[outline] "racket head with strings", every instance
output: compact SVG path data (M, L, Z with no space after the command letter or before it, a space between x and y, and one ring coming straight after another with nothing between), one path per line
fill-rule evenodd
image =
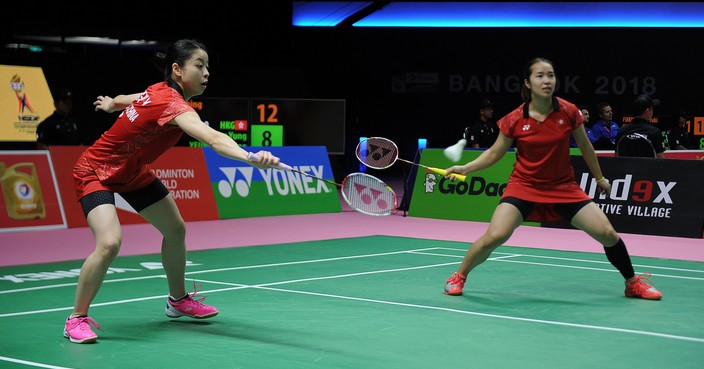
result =
M393 189L380 179L368 174L367 173L350 173L342 182L342 195L347 204L356 211L367 215L378 216L386 216L395 213L397 209L397 196Z
M370 168L377 169L385 169L391 166L398 160L411 164L422 167L441 175L446 175L446 170L425 165L404 159L399 158L399 150L396 144L392 141L383 137L370 137L359 142L355 151L356 157L361 163ZM454 179L461 181L466 181L466 176L459 174L453 174Z
M370 168L377 169L385 169L390 167L397 161L399 153L397 145L391 140L381 137L369 137L359 142L355 151L356 157L361 163Z

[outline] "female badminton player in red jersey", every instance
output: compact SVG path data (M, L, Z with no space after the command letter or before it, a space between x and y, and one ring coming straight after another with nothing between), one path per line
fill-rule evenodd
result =
M530 60L525 69L521 93L524 103L497 122L501 132L495 144L474 160L464 165L453 166L447 169L447 177L451 177L452 173L465 174L482 170L496 163L516 141L516 161L505 190L485 233L471 245L457 271L445 282L444 293L450 295L461 295L468 273L486 260L495 249L508 240L515 229L524 221L549 221L563 219L569 220L573 226L584 231L604 246L607 258L625 279L625 296L656 300L662 299L662 294L649 284L649 275L636 276L627 250L623 241L617 233L604 213L576 183L569 155L569 137L573 135L588 167L595 179L600 192L609 193L611 189L609 181L603 176L594 150L582 124L584 119L580 111L574 104L553 95L556 83L556 77L552 62L542 58Z
M85 261L80 272L73 311L65 322L64 336L74 343L92 343L98 339L90 326L100 329L96 321L88 316L89 307L101 286L109 266L118 254L122 239L120 224L116 210L114 193L118 193L146 220L162 234L161 257L168 282L169 294L166 303L166 315L173 318L184 316L199 319L214 317L218 312L216 308L202 303L203 298L193 299L195 292L187 293L185 287L186 248L185 243L185 224L174 200L160 180L152 173L149 164L174 145L184 132L208 145L221 155L248 163L258 168L268 168L278 165L279 159L267 151L258 151L258 161L248 161L247 152L228 136L211 128L203 122L187 101L205 91L209 76L208 54L204 45L194 40L179 40L169 46L164 57L165 81L149 86L144 92L114 97L99 96L94 104L96 110L108 112L122 111L113 126L82 154L74 168L75 190L96 242L96 249Z

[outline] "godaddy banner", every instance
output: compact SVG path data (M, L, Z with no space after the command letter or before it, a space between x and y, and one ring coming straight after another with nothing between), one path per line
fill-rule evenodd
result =
M468 175L466 182L453 181L428 171L423 168L418 169L414 185L409 212L410 216L457 220L480 221L489 222L505 188L515 160L515 153L511 150L497 163L491 167L476 173ZM423 149L420 161L423 165L445 169L454 164L444 157L442 149ZM476 158L484 151L480 150L464 150L459 164L463 164Z
M338 212L342 210L337 187L314 178L290 171L275 169L259 169L242 162L222 157L209 147L204 147L204 152L219 214L221 219L263 216ZM247 150L254 152L265 149L280 157L282 161L297 170L317 177L333 181L334 178L325 146L300 146L268 147L246 147Z

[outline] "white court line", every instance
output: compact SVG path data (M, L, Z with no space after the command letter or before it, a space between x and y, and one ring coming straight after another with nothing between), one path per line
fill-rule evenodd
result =
M613 272L618 272L612 267L607 269L583 267L560 264L556 264L532 262L513 260L504 260L509 258L522 257L558 260L608 265L611 266L611 263L607 261L600 261L581 259L554 257L525 254L493 252L492 255L497 254L503 254L506 256L500 257L491 257L486 260L493 261L499 261L523 264L546 266L553 267L590 270ZM704 270L664 267L640 264L633 264L634 267L649 269L656 269L697 273L704 273ZM651 273L652 276L677 279L698 280L704 280L704 277L691 277L666 274L659 274ZM410 253L433 256L456 258L463 258L464 256L449 254L442 254L429 252L409 251ZM439 247L436 249L463 251L465 250Z
M375 303L390 305L443 311L477 316L542 324L588 329L634 334L702 343L704 343L704 338L691 337L654 332L611 327L536 319L494 314L483 313L428 305L423 305L381 300L338 295L285 289L270 287L279 285L303 282L315 281L394 272L431 268L441 266L451 265L457 263L445 263L432 265L353 273L329 276L297 279L253 285L249 285L227 282L207 280L198 280L202 283L206 283L235 286L231 288L218 289L207 291L208 293L237 290L248 288L260 289L332 298Z
M460 249L441 247L430 247L426 248L380 253L358 255L287 262L223 268L186 272L186 275L250 269L293 265L362 258L384 256L409 253L412 254L458 258L462 258L464 256L426 252L422 252L429 250L443 250L464 251L466 250ZM507 255L504 257L492 257L487 260L492 261L500 261L556 267L572 268L612 272L616 271L612 269L604 269L580 267L555 264L525 262L513 260L502 260L508 257L530 257L542 259L547 259L564 260L587 263L610 264L609 262L597 261L584 259L562 258L524 254L496 252L491 254ZM6 290L0 290L0 295L46 289L75 286L77 282L60 284L16 289ZM165 278L164 274L158 275L117 279L105 280L104 283L110 283L123 282L144 279ZM644 265L634 264L634 266L645 268L671 270L700 273L704 272L700 270L661 267L650 265ZM704 280L704 278L686 277L663 274L650 274L654 276L669 278L697 280ZM0 317L5 316L0 313Z
M399 268L353 273L330 276L305 278L267 284L258 285L256 287L302 282L359 276L431 268L456 264L460 262L445 263ZM318 259L285 263L264 264L249 266L214 269L188 272L185 274L202 274L217 271L228 271L267 267L330 261L352 258L383 256L390 254L409 253L426 254L415 250L377 254L358 255L347 257L340 257L325 259ZM577 269L610 272L616 272L615 270L543 263L528 262L506 259L514 257L531 255L513 254L504 254L506 256L486 259L491 261L506 262L553 267ZM6 317L72 310L73 306L48 309L0 314L0 318ZM164 298L163 295L146 297L91 304L91 307L98 307ZM244 285L198 279L197 281L215 284L236 285L241 287L210 290L201 293L208 293L228 291L253 287ZM137 277L111 280L106 282L121 282L153 278L165 278L164 274L155 276ZM655 276L696 280L704 280L704 278L686 277L667 275L651 274ZM437 256L438 254L430 253L426 255ZM76 285L72 284L63 284L58 286ZM574 261L582 261L579 259L570 259ZM443 257L452 255L439 255ZM583 260L588 262L591 260Z
M704 339L702 338L674 335L647 331L626 329L620 328L592 325L563 322L538 319L524 318L519 317L484 313L441 307L397 302L345 296L283 289L259 286L250 286L253 288L300 294L334 298L348 300L376 303L390 305L441 311L477 316L534 323L561 326L614 332L634 334L701 343L704 343Z
M292 265L372 257L384 256L405 253L460 258L462 256L425 253L421 251L438 249L457 250L439 247L426 248L391 252L318 259L278 263L262 264L247 266L233 267L187 272L186 275L239 270ZM542 263L528 262L505 259L510 257L527 256L538 258L553 258L532 255L501 253L495 253L506 255L503 257L489 258L490 261L509 262L554 267L579 269L610 272L616 272L615 270ZM436 267L455 264L459 262L453 262L413 267L392 269L340 275L332 277L320 277L294 280L288 283L334 278L338 278L362 275L392 272ZM62 307L58 308L0 314L0 318L5 317L70 310L74 307ZM91 304L92 307L106 306L110 305L164 298L162 295ZM105 283L125 282L143 279L165 278L164 274L152 276L136 277L110 280L106 280ZM76 285L76 283L45 286L32 288L1 291L3 293L25 292L37 288L56 288ZM704 280L704 278L685 277L661 274L651 274L655 276L696 280ZM207 291L210 293L231 290L229 289ZM590 260L569 259L575 261L594 262Z
M216 281L211 281L201 280L201 282L237 286L233 289L251 288L323 297L383 304L389 305L443 311L484 317L560 326L607 331L625 333L658 337L663 338L695 342L704 343L704 338L693 337L638 330L583 324L510 316L477 312L449 308L427 305L423 305L381 300L304 291L276 288L270 286L317 280L322 280L380 273L420 269L425 267L413 267L411 268L402 268L382 271L355 273L350 274L282 281L255 285L246 285L235 283ZM218 291L233 290L231 288L209 291L211 292Z
M72 283L67 283L52 285L23 288L22 289L4 290L0 290L0 294L5 294L9 293L22 292L32 291L46 289L55 288L77 286L77 281ZM102 283L110 283L131 281L158 278L165 278L165 275L151 275L153 276L134 277L130 277L119 279L110 280L106 280Z
M11 363L23 364L35 367L53 369L72 369L72 368L57 366L40 363L28 361L2 356L0 356L0 361L13 362Z
M207 273L227 271L253 269L271 267L292 265L342 260L392 255L397 254L412 253L416 251L431 250L435 248L424 248L418 249L381 253L369 254L339 257L288 262L255 265L204 270L200 271L186 272L185 275L196 273ZM76 286L77 282L52 285L25 288L6 290L0 290L0 294L5 294L23 292L45 289ZM165 278L165 275L156 275L140 277L130 277L126 278L105 280L104 283L109 283L129 281L142 279Z
M494 251L492 255L498 254L513 255L538 258L543 259L549 259L581 262L590 263L611 264L607 261L601 261L582 259L536 255L526 254L510 253L498 252ZM656 269L691 272L698 273L704 273L704 270L691 269L687 269L667 267L648 265L634 264L634 266L651 268ZM449 254L426 253L409 250L409 252L430 255L438 255L452 257L457 257L459 255ZM442 250L446 250L466 252L466 249L461 249L442 247L436 247L432 249ZM552 250L556 252L560 250ZM681 260L675 260L679 262ZM463 257L463 255L459 257Z
M309 281L351 277L355 276L421 269L457 264L457 262L365 272L291 280L251 286L226 282L199 280L199 282L235 286L229 288L217 289L201 292L206 293L212 293L252 288L349 300L442 311L493 318L571 327L633 334L704 343L704 339L693 337L681 336L645 331L590 325L525 318L460 310L434 306L413 304L336 295L275 288L269 286ZM465 250L437 247L382 253L278 263L194 271L185 274L196 274L270 267L373 257L407 253L438 256L463 257L455 255L445 255L421 252L427 250L443 249L461 251ZM551 264L524 262L505 259L517 257L530 257L561 260L563 258L496 252L493 254L502 254L506 256L491 258L487 260L522 263L556 267L576 268L615 272L611 270L592 268L585 268ZM163 295L129 299L93 304L90 307L97 307L157 299L164 299ZM51 369L72 369L27 361L0 356L0 361L4 361ZM0 314L0 317L7 317L59 311L63 310L68 311L74 308L68 307L4 314ZM51 288L56 288L76 285L76 282L56 285L36 287L5 291L0 291L0 294ZM155 278L165 278L164 274L154 276L136 277L108 280L103 283L126 282L130 281ZM608 264L606 262L578 259L563 259L571 261ZM671 270L701 272L697 270L679 269L672 268ZM678 276L669 276L674 278Z
M430 265L345 274L321 277L316 277L282 281L256 285L247 285L227 282L206 280L198 280L198 282L233 286L229 288L217 289L202 292L212 293L253 288L258 289L323 297L388 305L439 311L491 318L568 327L605 331L656 337L667 339L704 343L704 339L700 338L667 334L647 331L583 324L554 321L484 313L427 305L423 305L364 298L294 290L271 287L277 285L311 281L333 279L375 274L395 272L430 268L449 265L458 263L454 262ZM0 360L2 360L52 369L72 369L63 367L54 366L14 359L0 356ZM165 298L161 295L142 298L115 301L107 303L94 304L90 307L103 306L147 300ZM27 313L37 313L55 311L60 309L45 310ZM6 316L21 315L26 314L2 314L0 317ZM71 310L71 306L60 310ZM136 278L128 278L132 281Z
M277 282L270 284L264 284L264 286L320 280L332 279L349 277L402 271L431 268L456 264L457 262L445 263L428 265L413 267L399 268L355 273L320 277L315 277ZM91 308L96 307L114 305L149 300L166 298L165 294L164 295L153 296L138 298L119 300L108 302L91 304ZM73 306L69 307L65 307L39 310L0 314L0 318L24 315L28 315L61 311L69 311L73 309ZM234 285L242 287L218 289L203 291L199 291L199 293L209 293L228 291L246 288L250 288L249 286L236 284L227 282L219 282L199 279L194 281L216 284ZM163 278L165 276L157 276Z
M412 254L460 258L464 256L426 252L422 252L428 250L442 250L465 251L460 249L441 247L424 248L391 252L349 256L298 261L277 263L263 264L248 266L222 268L188 272L185 274L197 274L236 270L240 270L303 264L361 258L384 256L408 253ZM565 260L578 262L604 264L611 264L608 262L583 259L565 258L512 253L494 252L493 255L498 254L507 255L503 257L494 257L487 259L493 261L504 261L501 259L517 257L530 257L542 259ZM45 289L76 286L77 282L60 284L8 290L0 290L0 294L5 294ZM524 262L513 260L509 262L559 267L584 269L614 272L614 270L608 269L596 269L555 264L537 263ZM145 279L164 278L164 275L152 275L154 276L134 277L109 280L105 280L104 283L111 283ZM677 268L660 267L651 265L646 265L634 264L634 266L655 269L671 270L700 273L704 273L702 270L697 270ZM657 276L675 278L699 280L699 278L689 277L684 277L661 274L657 274Z

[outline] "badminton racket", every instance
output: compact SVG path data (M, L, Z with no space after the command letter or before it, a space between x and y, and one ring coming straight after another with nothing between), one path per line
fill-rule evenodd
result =
M346 176L341 184L301 171L279 161L277 169L284 170L292 172L319 180L338 187L341 189L342 196L345 201L353 210L367 215L378 216L385 216L394 213L397 209L397 196L391 187L381 180L371 175L364 173L352 173ZM259 160L259 156L253 153L249 152L246 160L255 161Z
M375 169L385 169L393 165L397 160L425 168L435 173L445 176L447 172L446 170L428 166L404 159L398 157L399 153L397 145L392 141L386 138L380 137L370 137L359 142L356 149L356 156L361 163L368 167ZM460 181L466 181L466 176L454 173L450 175Z

